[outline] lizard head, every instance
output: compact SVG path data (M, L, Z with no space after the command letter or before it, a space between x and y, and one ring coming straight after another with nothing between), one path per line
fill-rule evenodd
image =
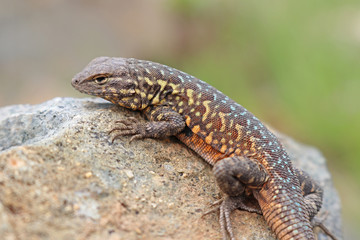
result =
M87 94L100 97L119 105L128 108L135 110L141 109L141 100L137 90L138 83L136 78L133 77L128 66L127 59L123 58L99 57L92 60L80 73L76 74L72 80L72 86L79 91Z

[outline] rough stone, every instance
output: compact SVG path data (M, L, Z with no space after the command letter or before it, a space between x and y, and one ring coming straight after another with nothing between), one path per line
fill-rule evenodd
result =
M108 133L115 125L114 121L132 116L141 119L140 113L127 110L100 99L89 99L56 98L38 105L19 105L0 108L0 236L4 239L170 239L222 239L216 212L202 217L202 215L221 195L212 175L211 167L193 152L174 138L158 140L146 139L129 142L129 137L123 137L112 143ZM324 204L319 216L327 215L324 224L341 238L341 222L339 198L332 184L331 177L326 167L326 161L319 151L314 148L300 144L285 136L278 134L291 155L295 164L310 173L325 189ZM232 215L234 229L237 239L274 239L274 235L270 231L261 215L236 210ZM319 239L328 239L320 232Z

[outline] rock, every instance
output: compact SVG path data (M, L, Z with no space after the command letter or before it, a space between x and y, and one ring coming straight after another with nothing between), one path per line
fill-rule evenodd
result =
M57 98L38 105L22 105L0 108L0 235L5 239L218 239L222 237L218 221L218 215L214 213L201 217L204 212L209 210L210 204L221 197L219 190L215 183L210 166L194 153L174 138L158 140L152 139L136 140L129 143L129 137L122 137L113 143L108 133L114 126L114 121L128 117L142 118L139 113L124 109L100 99L84 99ZM323 156L314 148L302 145L287 137L280 135L281 139L294 159L294 163L311 174L325 189L324 203L320 216L327 211L325 225L341 238L340 200L334 188ZM261 215L236 210L232 215L234 229L237 239L275 239ZM327 239L320 232L319 239Z

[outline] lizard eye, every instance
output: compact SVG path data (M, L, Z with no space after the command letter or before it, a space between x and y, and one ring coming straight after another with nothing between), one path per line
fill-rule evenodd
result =
M106 83L108 79L106 76L102 75L94 77L94 80L97 84L102 85Z

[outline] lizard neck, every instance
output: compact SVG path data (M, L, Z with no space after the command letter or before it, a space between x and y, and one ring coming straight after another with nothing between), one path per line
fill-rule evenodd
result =
M141 104L138 110L142 110L151 105L167 104L171 102L176 95L180 93L180 89L183 89L181 78L179 78L180 71L167 66L152 62L148 61L144 61L135 59L129 59L128 61L129 65L128 65L130 73L132 77L138 84L137 88L135 90L137 95L140 96L140 100Z

